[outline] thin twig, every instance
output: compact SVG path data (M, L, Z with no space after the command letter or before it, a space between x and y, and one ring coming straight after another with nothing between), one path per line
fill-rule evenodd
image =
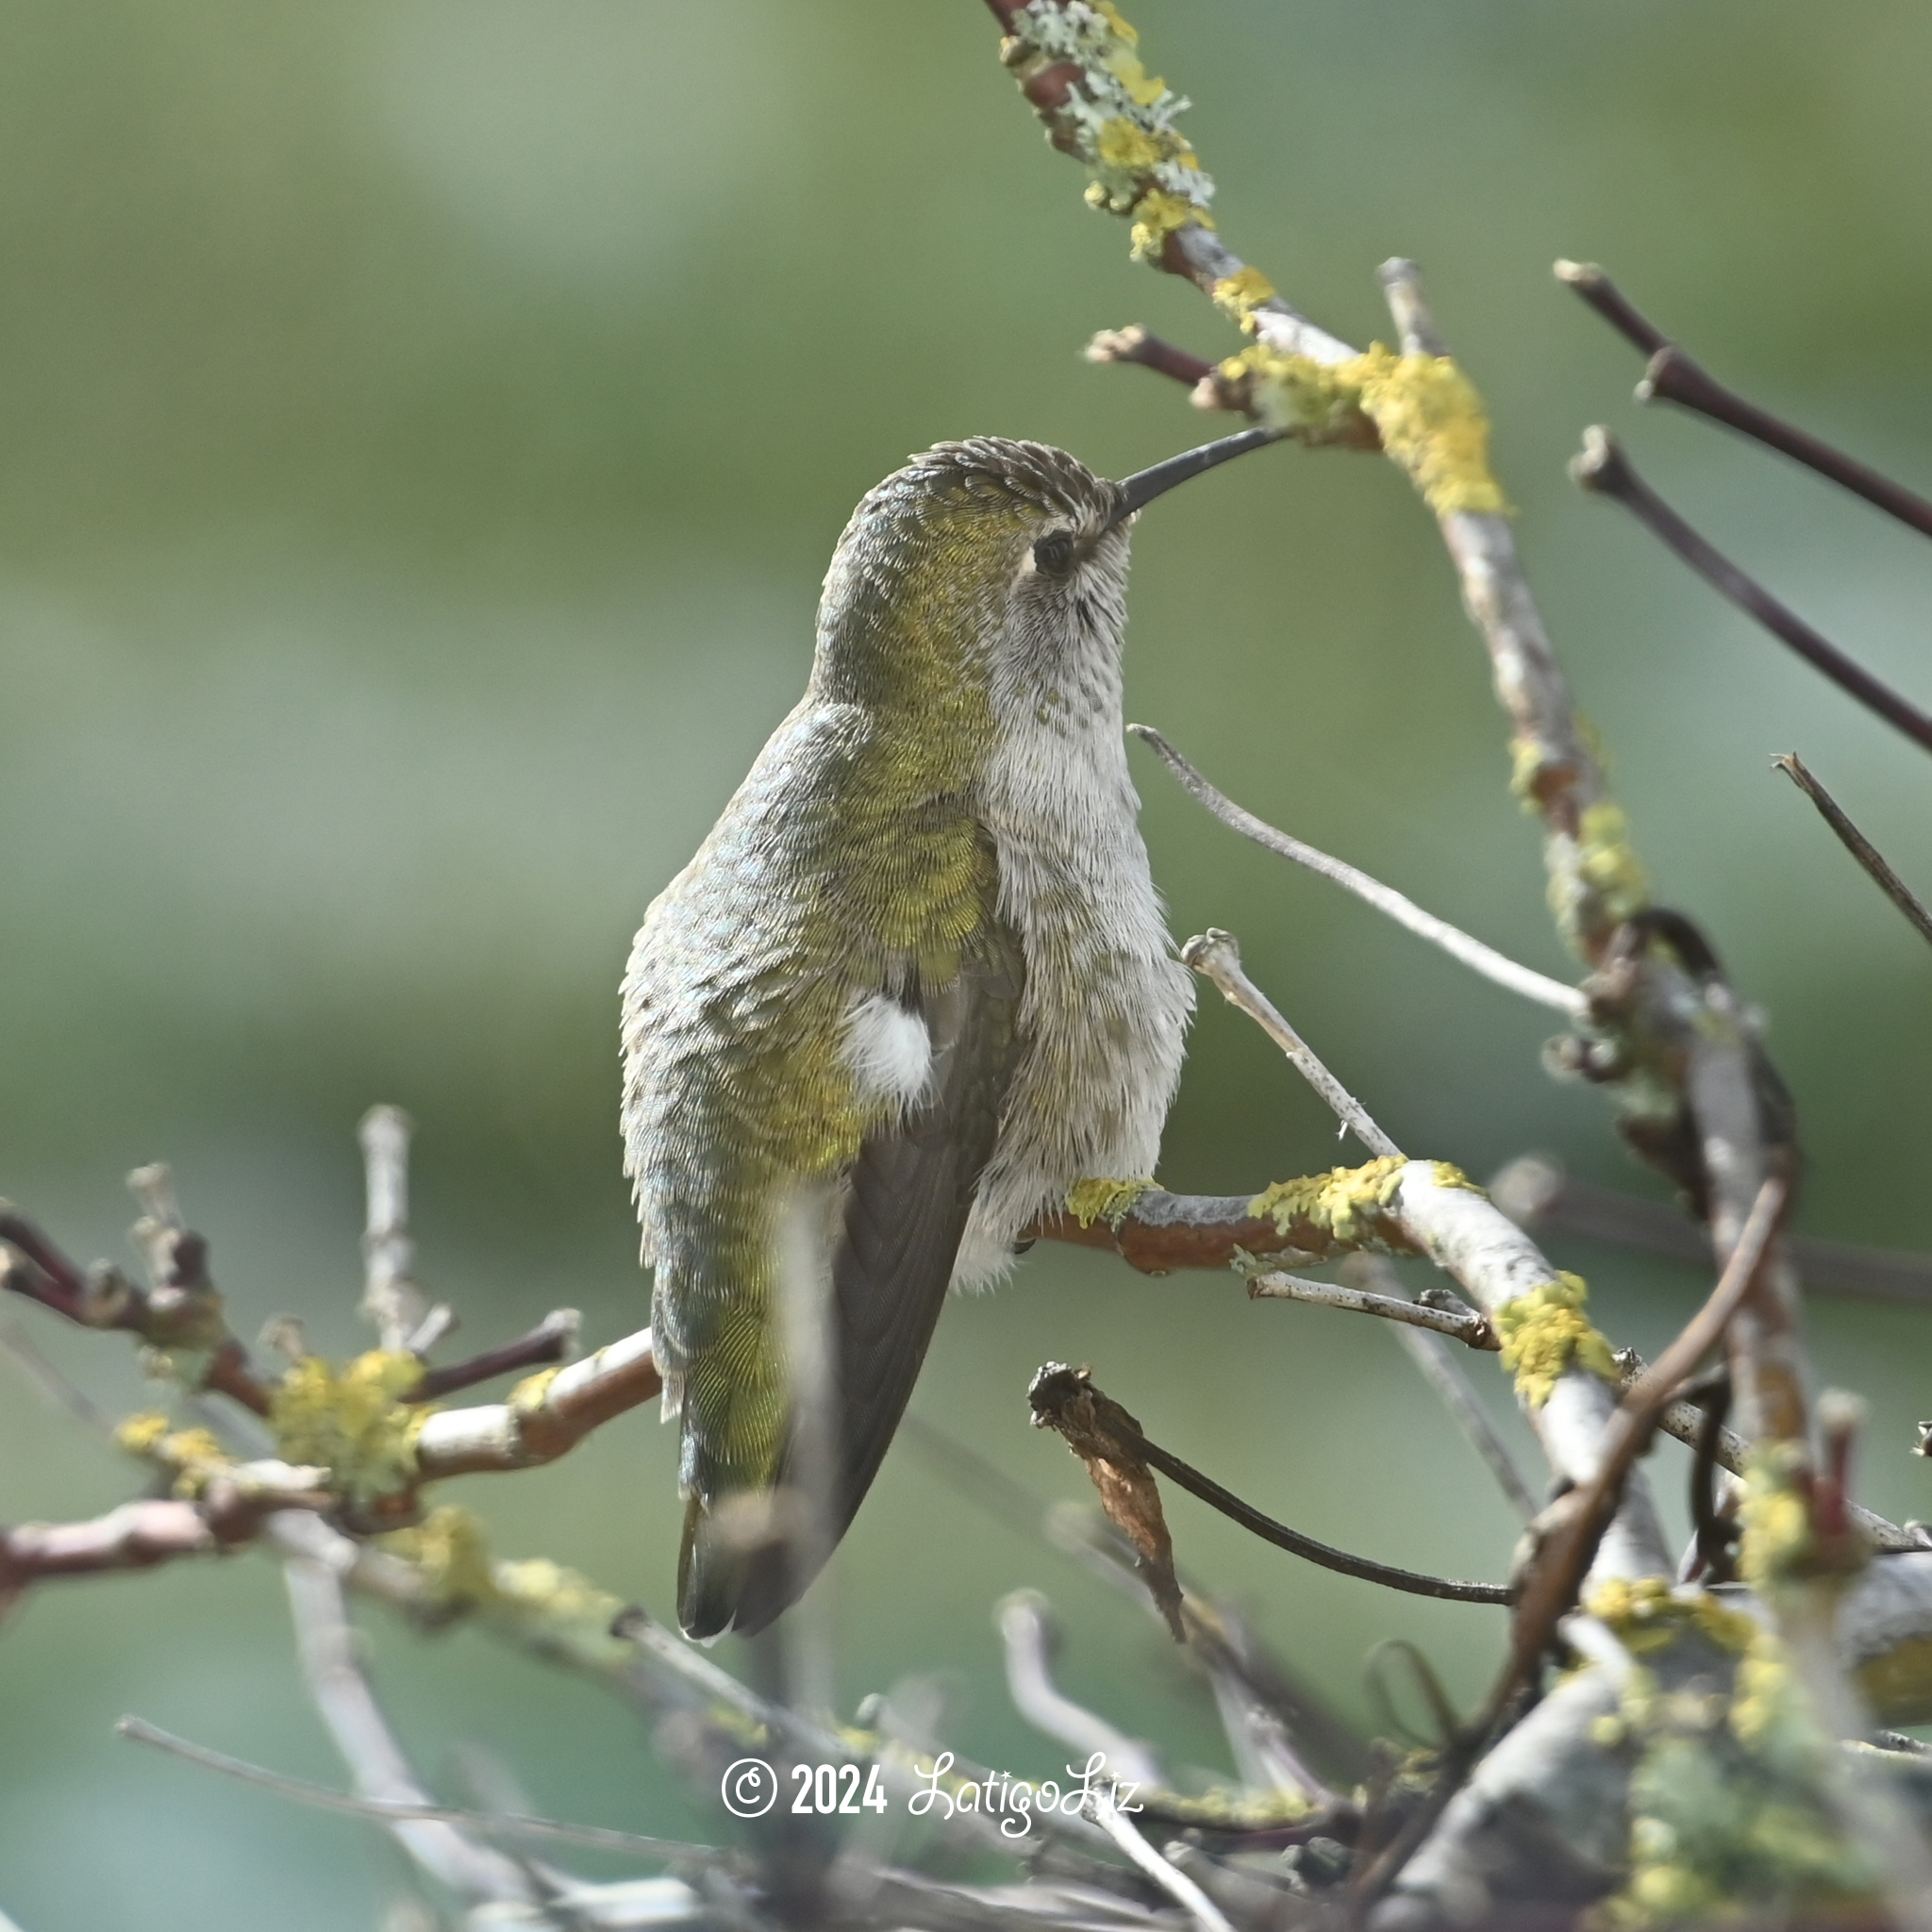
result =
M1087 360L1098 364L1131 364L1146 367L1191 389L1215 373L1215 364L1158 337L1139 324L1118 329L1099 331L1091 338L1084 353Z
M1287 1299L1306 1304L1364 1313L1447 1336L1476 1351L1500 1351L1501 1343L1487 1317L1474 1309L1436 1307L1341 1284L1323 1283L1290 1274L1273 1272L1250 1277L1247 1286L1251 1299Z
M417 1821L445 1823L486 1836L550 1841L664 1859L728 1864L735 1855L718 1848L523 1815L497 1814L408 1801L357 1796L280 1774L186 1740L129 1714L116 1722L116 1737L148 1746L210 1771L309 1806L385 1823Z
M1571 1176L1549 1156L1525 1155L1509 1163L1488 1182L1491 1198L1508 1217L1526 1229L1547 1227L1704 1269L1712 1263L1708 1233L1671 1208ZM1809 1291L1865 1297L1918 1305L1932 1301L1932 1257L1789 1234L1783 1244Z
M293 1557L283 1564L303 1673L313 1703L347 1768L359 1796L390 1804L423 1807L430 1803L388 1725L358 1661L339 1578L326 1563ZM426 1874L474 1905L490 1901L532 1906L539 1895L525 1869L500 1852L474 1841L444 1820L397 1820L389 1824L394 1839Z
M1105 1775L1131 1781L1144 1788L1167 1789L1168 1782L1151 1747L1125 1735L1102 1717L1073 1701L1052 1681L1051 1656L1058 1633L1046 1599L1036 1591L1019 1591L1007 1595L995 1607L995 1624L1003 1641L1008 1691L1016 1709L1035 1729L1080 1753L1101 1755Z
M1881 1555L1924 1554L1932 1545L1915 1530L1895 1524L1865 1507L1849 1501L1844 1505L1847 1516ZM1671 1402L1657 1417L1657 1428L1696 1453L1706 1439L1706 1411L1687 1399ZM1750 1458L1750 1446L1742 1436L1728 1427L1722 1426L1709 1433L1712 1456L1717 1465L1735 1476L1744 1476ZM1649 1367L1635 1350L1620 1351L1617 1359L1626 1374L1625 1387Z
M1453 1601L1504 1606L1513 1599L1508 1587L1441 1578L1384 1564L1334 1548L1270 1518L1179 1457L1122 1422L1123 1410L1111 1418L1125 1447L1191 1494L1263 1540L1326 1569L1408 1593Z
M1847 693L1926 750L1932 750L1932 717L1878 679L1771 594L1712 546L1639 476L1614 438L1599 425L1586 429L1583 453L1571 462L1571 474L1583 489L1619 500L1661 541L1726 599L1780 640Z
M1809 799L1846 849L1923 937L1932 942L1932 914L1909 890L1795 752L1773 757L1772 767L1784 773Z
M1190 1655L1219 1680L1225 1678L1277 1733L1285 1732L1323 1761L1331 1775L1346 1786L1368 1774L1371 1760L1355 1735L1224 1609L1210 1604L1181 1570ZM1022 1535L1039 1538L1144 1604L1148 1596L1125 1540L1075 1505L1072 1513L1083 1527L1070 1535L1066 1505L1051 1504L990 1462L971 1446L914 1414L902 1423L902 1436L943 1481ZM1312 1774L1297 1764L1296 1781L1322 1797L1333 1797Z
M428 1314L428 1300L411 1277L415 1248L408 1230L408 1154L413 1126L408 1114L393 1106L380 1105L368 1109L358 1128L365 1164L366 1226L363 1241L366 1274L361 1313L376 1326L384 1350L404 1352Z
M1374 1155L1399 1156L1401 1151L1302 1040L1241 970L1238 941L1230 932L1211 927L1206 933L1190 939L1180 951L1183 962L1217 986L1229 1003L1254 1019L1341 1122Z
M15 1322L0 1320L0 1351L6 1352L50 1402L98 1436L111 1439L117 1419L98 1405L40 1349L29 1335Z
M1722 424L1786 456L1835 482L1923 534L1932 536L1932 503L1722 385L1642 315L1597 265L1558 260L1554 273L1650 359L1637 394L1641 401L1666 400Z
M1160 1888L1183 1907L1203 1932L1235 1932L1230 1922L1192 1879L1163 1858L1118 1811L1110 1790L1097 1790L1091 1808L1094 1820L1130 1859Z
M1542 1507L1462 1371L1445 1345L1429 1336L1403 1326L1391 1332L1429 1383L1524 1521L1533 1520ZM1392 1299L1403 1287L1391 1262L1385 1257L1365 1253L1348 1257L1341 1268L1343 1275Z
M537 1326L521 1336L465 1360L426 1371L408 1399L416 1402L433 1401L506 1374L567 1360L576 1346L581 1317L575 1308L551 1310Z
M1357 869L1267 824L1222 793L1162 734L1148 725L1130 724L1125 728L1151 747L1190 794L1224 824L1270 851L1337 884L1466 966L1507 990L1579 1021L1588 1014L1587 999L1580 991L1524 966L1416 905L1405 895Z

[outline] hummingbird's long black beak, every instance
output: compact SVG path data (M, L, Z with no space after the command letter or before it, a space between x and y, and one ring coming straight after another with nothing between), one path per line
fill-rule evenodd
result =
M1163 492L1225 461L1281 439L1283 432L1259 425L1180 454L1123 479L1119 485L1123 494L1122 504L1108 526L1118 525Z

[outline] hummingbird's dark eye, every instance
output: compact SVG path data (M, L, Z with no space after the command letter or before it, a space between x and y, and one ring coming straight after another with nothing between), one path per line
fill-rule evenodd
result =
M1049 576L1063 577L1070 572L1074 559L1075 544L1073 533L1065 530L1053 532L1038 541L1033 547L1032 555L1037 571Z

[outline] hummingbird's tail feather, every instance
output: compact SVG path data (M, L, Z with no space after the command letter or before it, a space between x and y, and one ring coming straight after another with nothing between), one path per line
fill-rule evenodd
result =
M725 1497L716 1509L708 1509L695 1497L688 1502L678 1566L677 1588L679 1624L688 1637L707 1643L729 1631L749 1638L768 1626L803 1591L811 1576L795 1576L799 1539L787 1531L795 1528L797 1511L785 1509L789 1491L747 1491Z

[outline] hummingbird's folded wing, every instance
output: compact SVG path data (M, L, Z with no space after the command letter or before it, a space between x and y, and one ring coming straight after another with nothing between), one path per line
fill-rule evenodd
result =
M918 1006L932 1039L933 1059L928 1092L902 1120L867 1137L853 1170L841 1240L834 1256L830 1320L838 1446L835 1474L825 1505L829 1541L843 1533L874 1479L904 1412L947 1292L980 1175L993 1151L1000 1113L1014 1060L1024 971L1019 945L1002 928L979 959L968 958L951 985L922 994Z
M1017 1018L1024 979L1020 942L1002 923L987 922L951 983L919 990L914 1007L929 1031L932 1073L924 1093L903 1116L868 1135L851 1170L842 1227L833 1255L828 1325L829 1414L808 1420L794 1405L809 1391L796 1391L779 1481L810 1497L818 1522L808 1548L771 1549L748 1565L741 1582L732 1627L754 1635L801 1593L851 1523L875 1475L903 1415L945 1299L981 1173L992 1154L1005 1093L1017 1055Z

